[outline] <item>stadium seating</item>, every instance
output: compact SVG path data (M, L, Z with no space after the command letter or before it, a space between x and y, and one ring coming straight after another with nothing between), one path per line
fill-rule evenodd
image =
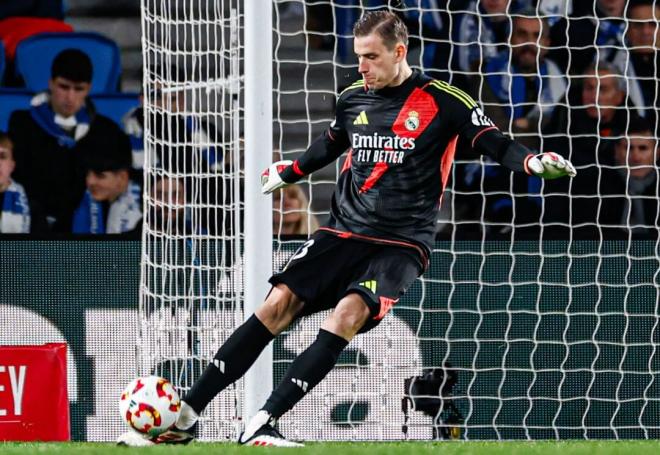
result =
M0 89L0 130L6 132L8 129L8 124L11 113L15 110L24 109L28 109L30 106L30 102L35 93L23 90L9 89Z
M115 93L111 94L99 94L92 96L92 100L98 112L110 118L121 125L121 119L127 112L139 105L139 95L135 93Z
M34 91L42 91L47 89L51 68L52 61L58 53L67 48L77 48L88 54L92 62L94 70L91 90L91 94L117 91L121 69L119 48L115 42L99 34L91 32L75 32L73 33L44 33L33 36L24 40L17 46L15 59L16 75L23 79L26 89Z
M56 19L41 17L8 17L0 21L0 39L3 43L5 48L5 53L8 60L13 60L16 52L16 48L20 42L32 36L43 33L66 33L73 32L72 26L60 20Z

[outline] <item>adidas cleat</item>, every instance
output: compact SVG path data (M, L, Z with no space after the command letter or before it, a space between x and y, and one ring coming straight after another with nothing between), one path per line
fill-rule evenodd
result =
M247 426L245 431L240 436L238 442L243 445L256 446L289 447L303 447L303 444L287 440L275 427L276 419L266 412L262 410L257 413L250 421Z

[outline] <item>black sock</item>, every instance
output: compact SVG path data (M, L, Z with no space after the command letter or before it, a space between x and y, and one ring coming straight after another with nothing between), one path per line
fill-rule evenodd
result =
M218 393L244 375L263 350L274 337L266 327L256 316L252 315L247 321L237 328L217 352L212 363L207 366L200 378L196 381L183 399L187 403L199 414Z
M278 418L288 411L321 381L332 369L336 363L339 356L348 343L345 339L325 330L321 329L315 341L302 353L296 358L287 371L282 381L272 393L263 409Z

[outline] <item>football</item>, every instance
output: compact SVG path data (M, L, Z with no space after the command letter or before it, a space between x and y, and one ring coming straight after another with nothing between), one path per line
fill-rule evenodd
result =
M125 388L120 397L119 408L121 417L131 429L151 437L155 437L168 430L174 425L178 417L181 404L179 396L171 383L166 379L155 376L139 377L133 381Z

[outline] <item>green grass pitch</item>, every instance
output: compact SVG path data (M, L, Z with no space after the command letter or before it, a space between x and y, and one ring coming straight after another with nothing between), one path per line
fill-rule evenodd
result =
M569 455L588 454L599 455L630 454L637 455L658 453L660 449L660 441L571 441L557 442L553 441L530 442L447 442L425 443L420 442L326 443L309 443L305 448L278 448L244 447L229 443L196 443L186 446L164 446L141 448L118 447L112 444L100 443L0 443L0 455L48 454L128 455L135 453L156 454L208 455L217 454L226 455L292 453L303 455L355 455L370 454L412 455L423 454L446 455L539 455L552 454Z

